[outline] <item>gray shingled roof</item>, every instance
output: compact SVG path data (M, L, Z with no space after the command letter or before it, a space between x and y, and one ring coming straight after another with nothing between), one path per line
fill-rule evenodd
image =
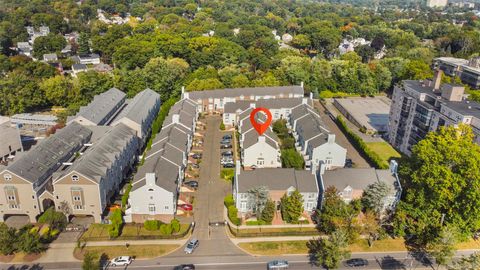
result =
M17 175L33 183L37 182L39 184L46 180L56 170L87 142L89 141L93 131L77 123L73 123L59 130L54 134L43 140L36 146L16 161L7 167L8 170Z
M266 186L271 191L285 191L292 186L300 192L319 192L316 181L315 175L306 170L296 170L292 168L261 168L249 171L241 171L241 172L237 179L239 192L242 193L246 192L252 188L260 186Z
M102 125L107 119L109 114L113 111L117 109L119 105L123 104L126 94L116 88L112 88L107 91L101 94L95 96L93 100L86 106L82 106L79 111L75 116L68 119L68 122L76 118L81 116L97 125Z
M334 186L338 191L342 191L344 189L349 186L356 190L363 190L369 185L375 183L379 181L383 181L392 186L396 179L391 173L390 170L376 170L373 168L341 168L333 170L327 170L322 176L324 188L326 189L331 186Z
M249 108L252 103L256 104L256 107L262 107L270 109L293 108L303 103L303 98L272 98L270 99L260 99L256 101L245 100L241 100L234 102L227 102L224 106L224 113L234 113L238 110L243 111Z
M195 91L189 92L189 98L196 100L197 99L215 98L236 97L243 95L243 96L260 95L266 96L267 95L278 95L283 94L285 98L288 98L290 94L304 95L304 89L300 86L276 86L272 87L264 87L242 88L232 88L212 90L199 91Z
M251 130L244 133L243 149L244 148L245 149L257 143L259 139L259 135L256 130ZM279 140L277 135L270 128L262 134L265 138L265 142L274 148L279 149L279 145L277 144L278 140Z
M170 162L159 156L157 158L146 160L144 164L139 169L135 177L134 184L131 191L133 191L145 185L146 184L145 177L146 173L155 173L156 177L156 184L164 189L173 193L175 193L177 189L177 183L175 182L178 178L179 174L178 167Z
M127 126L123 124L119 124L111 129L99 140L89 148L69 167L63 172L64 175L74 171L79 173L92 180L95 180L98 184L101 179L105 177L108 169L112 167L112 165L126 146L135 136L135 132Z
M147 88L136 95L133 99L129 101L127 105L116 118L117 121L125 117L135 122L135 123L142 124L149 115L149 110L151 110L160 98L160 95L152 90Z
M5 122L7 123L0 124L0 136L1 140L0 147L0 157L2 157L10 154L12 152L11 151L15 151L19 149L22 149L22 145L21 140L19 129L10 125L10 122ZM11 150L10 149L11 146Z

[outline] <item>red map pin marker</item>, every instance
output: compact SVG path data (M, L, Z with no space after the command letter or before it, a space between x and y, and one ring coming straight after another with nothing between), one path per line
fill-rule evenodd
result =
M264 108L257 108L253 110L250 115L250 120L252 125L259 134L260 135L261 135L266 131L270 124L272 120L272 116L270 111L268 109ZM256 121L256 117L255 117L258 112L264 112L267 117L266 121L263 123L260 122L260 123Z

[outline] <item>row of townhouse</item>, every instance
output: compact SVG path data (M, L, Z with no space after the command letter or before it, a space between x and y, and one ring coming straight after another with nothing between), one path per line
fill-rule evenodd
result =
M5 166L0 166L0 189L4 190L3 194L0 193L0 220L10 215L27 215L31 222L35 222L37 216L51 206L66 211L72 215L93 216L95 222L101 222L105 215L104 211L125 178L133 168L138 156L149 133L150 127L160 108L160 96L149 88L137 94L135 98L126 100L124 93L113 88L93 98L92 102L80 110L78 114L68 119L67 126L59 130Z
M200 112L213 113L223 113L226 103L235 103L239 101L256 101L264 99L289 98L302 98L304 95L303 83L299 86L285 86L265 87L261 87L225 89L220 89L204 91L200 91L184 92L183 90L182 96L193 100L197 105Z
M142 223L146 220L160 220L168 222L175 217L180 188L184 178L184 174L187 164L188 154L191 148L196 126L196 122L198 117L198 110L195 102L189 99L184 98L172 106L163 124L160 132L155 138L150 149L146 152L144 163L139 169L134 177L133 184L129 199L129 205L126 211L125 221Z

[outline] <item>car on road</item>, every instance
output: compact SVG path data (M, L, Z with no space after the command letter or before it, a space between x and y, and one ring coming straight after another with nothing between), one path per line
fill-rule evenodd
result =
M220 148L223 149L227 149L232 148L232 145L230 144L221 144Z
M368 266L368 260L360 258L352 258L354 259L350 259L345 262L345 265L349 267L363 267Z
M284 269L288 269L289 267L288 261L284 260L275 260L267 263L267 269L270 270Z
M176 266L172 269L175 270L195 270L195 266L192 264L182 264L177 266Z
M228 134L226 136L225 134L222 138L222 140L231 140L232 139L232 135Z
M225 163L227 164L223 164L223 168L235 168L235 164L233 163Z
M188 211L189 211L193 210L193 206L190 204L181 204L177 206L183 210Z
M199 244L199 240L198 240L194 238L190 240L184 250L185 253L188 254L192 254L195 249L196 248L197 248Z
M352 159L347 158L345 161L345 166L343 167L348 168L352 168L354 163L353 163Z
M201 159L202 158L202 154L200 153L194 153L192 156L193 159Z
M191 187L192 188L198 188L198 181L192 180L190 181L184 182L184 185L187 186Z
M130 264L131 264L132 260L133 259L129 256L120 256L115 258L110 261L110 266L126 266Z

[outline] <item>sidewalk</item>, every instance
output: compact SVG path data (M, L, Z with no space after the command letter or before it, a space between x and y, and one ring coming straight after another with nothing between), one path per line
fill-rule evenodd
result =
M286 241L305 241L313 239L317 237L318 236L278 236L276 237L254 237L238 238L230 237L230 239L234 244L238 245L239 243L252 242L265 242Z

